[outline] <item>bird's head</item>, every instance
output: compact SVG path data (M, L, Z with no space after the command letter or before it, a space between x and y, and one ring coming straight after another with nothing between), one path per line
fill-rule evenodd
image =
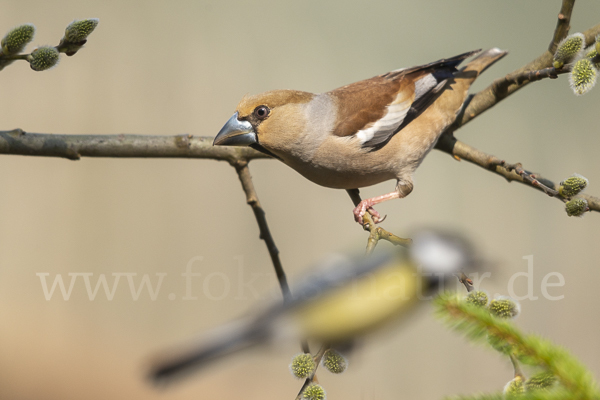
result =
M252 96L245 96L238 105L235 113L226 123L214 139L213 145L238 146L250 146L259 150L276 150L282 147L291 137L294 132L301 132L305 123L305 117L302 111L304 106L315 96L310 93L291 90L275 90Z

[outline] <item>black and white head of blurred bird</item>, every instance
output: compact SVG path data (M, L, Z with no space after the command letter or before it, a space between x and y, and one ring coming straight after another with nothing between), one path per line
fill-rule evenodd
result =
M298 284L294 292L294 299L284 304L275 304L253 318L235 322L219 328L200 341L167 352L152 364L151 379L158 383L164 383L207 365L211 362L238 351L284 338L299 340L312 340L333 345L347 343L382 326L391 321L400 319L416 306L444 287L459 271L472 269L474 265L472 249L466 241L458 236L431 231L416 233L411 250L359 258L342 257L317 265L316 272Z

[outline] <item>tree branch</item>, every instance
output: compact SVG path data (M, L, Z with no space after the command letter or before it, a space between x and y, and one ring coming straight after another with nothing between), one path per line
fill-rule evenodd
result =
M363 229L369 232L369 237L367 243L366 252L367 256L373 252L379 240L383 239L395 245L399 245L405 247L412 245L412 239L407 239L399 237L380 227L376 226L370 214L368 212L363 215L364 224L363 222ZM359 189L349 189L347 191L356 208L361 201Z
M516 181L524 184L546 193L564 202L564 198L558 196L559 185L548 179L543 178L538 174L526 173L526 176L519 172L520 164L509 165L504 161L495 156L485 153L458 140L448 132L441 136L436 148L451 155L456 159L463 159L483 168L491 171L503 177L508 181ZM580 194L575 197L587 199L590 210L596 211L600 211L600 198L593 196L584 194Z
M557 24L552 40L549 45L548 50L550 53L554 54L557 48L559 42L567 36L570 29L570 22L575 0L563 0L561 9L558 15L558 19Z
M549 74L546 76L536 76L536 71L543 70L552 66L553 55L550 51L546 51L533 61L501 78L495 80L491 85L479 92L469 99L468 103L455 122L452 129L455 130L459 127L464 125L499 102L525 86L531 82L538 80L544 77L554 77ZM586 45L592 44L595 40L596 35L600 34L600 24L599 24L583 32L586 39Z
M58 157L74 160L78 160L82 157L116 157L139 158L195 158L227 161L232 164L242 160L249 161L255 159L262 159L271 157L247 147L236 147L216 146L212 145L213 138L205 137L195 137L191 135L162 136L125 134L117 135L78 135L26 133L20 129L9 131L0 131L0 154Z
M253 210L260 232L260 239L264 240L271 258L282 293L285 302L291 300L291 294L286 275L279 257L279 251L270 232L267 222L265 213L258 199L246 160L233 164L236 170L246 197L246 202Z
M233 166L256 159L267 159L271 157L247 147L212 146L213 138L188 135L164 136L142 135L78 135L38 134L26 133L19 129L9 131L0 131L0 154L58 157L77 161L82 157L149 158L194 158L227 161ZM503 160L480 151L462 142L458 141L449 133L444 133L438 142L436 148L454 156L464 159L500 175L509 180L515 180L541 190L541 187L537 187L528 182L514 170L502 166ZM369 222L367 229L370 233L371 247L380 239L387 240L396 245L404 245L406 240L398 237ZM600 198L584 194L578 196L587 199L591 210L600 211ZM537 177L538 181L550 188L557 190L557 185L550 181Z
M265 241L283 296L284 303L293 300L286 275L279 257L279 251L270 232L266 218L266 215L260 203L254 187L248 165L248 161L238 161L232 164L236 170L246 197L246 203L252 207L260 232L259 238ZM302 351L309 354L310 350L307 341L303 340L301 344Z

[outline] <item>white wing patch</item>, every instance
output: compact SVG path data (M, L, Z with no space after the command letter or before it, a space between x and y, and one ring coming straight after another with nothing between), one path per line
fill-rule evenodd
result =
M445 80L440 81L432 74L428 74L414 82L414 98L406 98L406 92L400 92L392 103L388 105L386 114L380 119L367 128L360 130L355 134L362 146L377 145L385 142L391 138L401 126L410 111L414 108L419 109L423 102L432 94L439 92L445 86Z
M415 82L415 101L436 87L440 82L435 78L433 74L428 74Z
M411 99L406 99L406 97L403 93L399 93L396 98L391 104L387 106L387 111L385 115L368 128L358 131L356 135L362 145L374 137L376 133L383 134L392 134L397 127L401 124L410 108L412 103Z

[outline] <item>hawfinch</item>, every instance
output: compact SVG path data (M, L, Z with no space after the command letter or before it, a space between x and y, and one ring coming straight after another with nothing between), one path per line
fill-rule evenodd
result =
M355 220L362 225L366 210L373 215L374 223L381 222L380 215L371 207L384 201L407 196L413 189L412 175L448 125L453 123L466 98L469 87L481 72L507 53L495 48L483 52L458 71L457 66L465 59L479 52L473 51L424 65L396 70L324 93L316 94L293 90L276 90L242 98L234 114L215 137L213 145L249 146L280 160L310 180L322 186L349 190L368 186L392 179L398 180L394 192L361 201L354 210Z

